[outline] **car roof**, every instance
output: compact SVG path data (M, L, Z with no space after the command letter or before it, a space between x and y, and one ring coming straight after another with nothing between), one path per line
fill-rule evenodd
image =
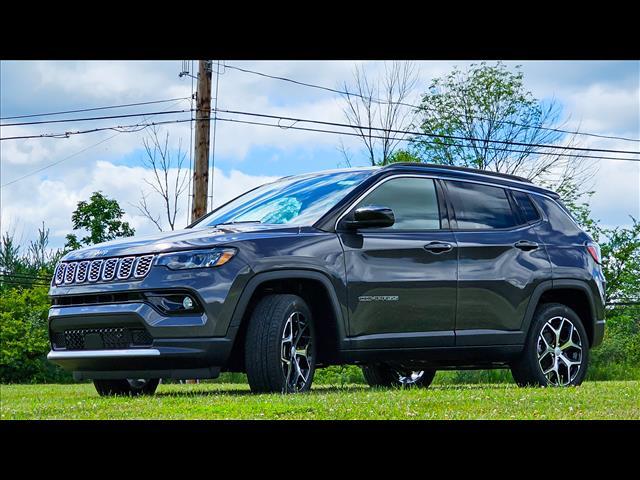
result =
M435 174L440 176L445 174L447 178L454 178L483 181L489 181L503 185L533 191L558 198L558 194L551 190L534 184L526 178L514 175L466 167L412 162L399 162L384 166L381 170L385 172L392 171L401 171L405 172L409 171Z

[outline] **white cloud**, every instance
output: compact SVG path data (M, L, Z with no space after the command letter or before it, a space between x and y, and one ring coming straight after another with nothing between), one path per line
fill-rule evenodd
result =
M80 200L87 200L94 191L101 191L110 198L115 198L126 212L125 218L136 230L137 234L150 233L158 229L132 206L139 202L141 189L151 192L150 188L144 183L144 179L152 180L152 171L141 167L130 167L118 165L105 161L98 161L93 165L83 166L61 180L40 180L34 177L24 181L17 190L8 195L3 195L2 210L2 232L15 229L25 241L34 237L43 220L51 230L51 247L61 247L64 243L64 236L72 231L71 215ZM256 186L274 180L276 177L254 176L233 170L226 174L218 169L214 170L214 205L219 205ZM187 208L187 196L186 191L179 207L177 227L182 228L189 223ZM159 197L151 193L147 198L152 212L163 213L163 206ZM170 174L175 178L175 170Z

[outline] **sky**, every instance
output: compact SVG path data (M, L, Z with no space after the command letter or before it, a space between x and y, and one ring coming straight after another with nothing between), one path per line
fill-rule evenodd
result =
M65 236L72 231L71 215L78 202L99 190L109 197L117 199L137 234L152 233L158 228L135 208L144 193L153 212L161 213L163 206L148 184L153 172L145 166L144 140L150 133L144 130L123 132L110 130L61 138L7 140L0 142L1 232L11 231L23 246L35 237L43 221L50 230L50 245L54 248L64 247ZM183 61L0 61L0 117L60 111L192 96L193 80L190 76L179 77ZM367 165L367 159L357 138L285 129L291 122L281 122L281 128L217 122L213 177L213 205L218 205L251 188L283 176L346 166L339 139L350 154L352 166ZM561 106L566 128L605 135L640 138L640 61L508 61L506 66L522 65L526 87L540 100L555 100ZM338 94L233 70L213 62L218 74L218 108L345 123L342 100ZM590 203L594 216L608 226L629 225L631 215L640 219L640 162L598 160ZM385 67L382 61L237 61L227 60L225 64L333 88L352 82L354 68L358 65L374 78ZM62 132L109 126L129 125L152 119L187 119L188 113L67 123L1 127L0 137ZM407 103L416 103L433 78L447 74L455 66L463 68L474 62L462 61L416 61L420 81ZM96 116L190 109L189 99L166 103L75 114L69 116L6 120L1 123L85 116ZM191 125L187 122L162 126L161 135L169 134L170 149L174 154L181 144L187 166L190 158ZM581 146L640 151L640 144L618 140L584 137ZM188 225L187 194L179 206L177 228Z

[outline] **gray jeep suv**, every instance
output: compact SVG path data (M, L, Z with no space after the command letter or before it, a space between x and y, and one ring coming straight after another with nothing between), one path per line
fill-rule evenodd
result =
M555 193L518 177L468 169L420 164L394 164L386 167L339 170L287 177L248 192L209 213L184 230L117 240L69 252L57 266L50 290L50 360L74 372L75 379L92 379L100 394L153 394L160 378L215 378L222 371L246 372L252 391L301 392L310 388L316 368L336 364L360 364L368 383L375 386L410 385L428 387L438 369L510 368L518 385L578 385L584 380L591 348L601 343L604 330L604 283L598 246L572 219Z

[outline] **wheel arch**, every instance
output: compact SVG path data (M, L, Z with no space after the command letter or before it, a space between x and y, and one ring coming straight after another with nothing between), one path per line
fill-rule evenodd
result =
M535 289L530 299L523 322L522 329L526 339L528 337L531 324L533 317L538 306L542 303L560 303L565 305L575 311L582 321L588 337L590 346L594 343L596 316L596 312L595 303L592 292L587 283L581 280L567 279L555 279L543 282Z
M240 296L232 315L229 328L237 331L227 366L227 370L238 371L244 371L244 345L248 321L256 305L262 297L269 294L290 293L301 296L309 306L313 314L318 344L318 360L320 364L330 364L337 361L346 339L346 327L344 316L338 296L330 279L325 273L312 270L287 269L262 272L254 275L247 283Z

